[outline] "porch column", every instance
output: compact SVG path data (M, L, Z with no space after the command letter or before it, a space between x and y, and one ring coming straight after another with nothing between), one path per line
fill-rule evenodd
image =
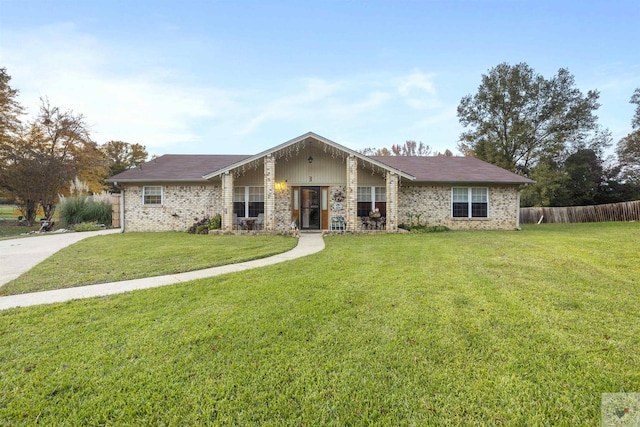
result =
M393 232L397 231L398 221L398 202L399 196L398 191L399 175L387 171L386 178L386 230L389 232Z
M222 229L229 231L233 229L233 192L234 178L232 173L228 172L222 175Z
M275 230L275 159L272 155L268 155L264 159L264 230L271 231Z
M346 173L346 229L353 231L358 230L357 217L357 157L350 155L347 160L346 165L347 168Z

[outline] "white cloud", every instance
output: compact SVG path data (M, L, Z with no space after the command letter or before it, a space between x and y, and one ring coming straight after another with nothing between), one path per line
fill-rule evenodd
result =
M47 96L52 105L82 113L92 127L93 138L100 144L112 139L144 144L152 155L167 152L252 152L264 149L265 140L274 143L282 136L291 137L288 131L311 130L350 135L354 132L364 138L390 139L386 135L408 126L414 114L423 114L423 110L438 109L440 104L432 75L416 69L405 75L354 75L331 79L298 77L293 79L257 80L251 82L252 91L245 90L241 80L228 89L216 86L216 76L209 74L199 76L207 83L192 84L187 77L197 76L198 70L184 70L181 63L167 65L164 58L144 54L144 47L112 45L80 32L73 24L65 23L51 26L20 31L3 31L3 49L0 58L13 78L12 85L21 90L20 100L32 115L37 114L40 96Z
M315 78L311 79L303 79L304 86L300 92L290 95L285 95L268 102L263 106L258 108L258 113L253 117L243 126L236 132L240 135L247 135L255 130L266 122L277 120L292 120L303 116L308 113L309 108L317 103L326 99L332 94L336 92L340 86L339 82L330 83L320 79Z
M101 143L115 139L146 145L150 149L176 143L197 141L200 137L192 129L193 123L204 118L214 120L220 116L232 114L235 108L234 94L213 88L194 87L170 80L171 72L161 69L131 71L120 76L117 64L121 58L115 53L92 38L77 32L72 24L60 24L21 34L12 33L5 35L11 47L3 48L2 61L6 64L14 86L20 89L20 100L32 115L37 114L40 97L47 96L52 104L84 115L92 128L94 139Z
M440 107L440 102L438 99L436 89L433 80L436 74L430 73L425 73L416 68L409 75L403 76L397 79L397 92L404 98L406 103L412 108L417 109L428 109Z

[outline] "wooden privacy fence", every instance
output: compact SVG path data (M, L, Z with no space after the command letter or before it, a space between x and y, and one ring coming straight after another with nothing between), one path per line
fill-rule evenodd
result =
M525 208L520 208L520 222L524 224L538 223L542 217L542 223L570 223L593 222L618 221L640 221L640 200L636 201L598 205L567 207Z
M112 228L120 228L120 204L121 194L111 194L110 199L112 207Z

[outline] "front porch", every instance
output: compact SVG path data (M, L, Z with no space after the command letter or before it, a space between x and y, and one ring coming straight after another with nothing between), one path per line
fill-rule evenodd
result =
M222 229L227 231L256 229L268 232L283 232L294 229L332 231L350 231L371 230L396 232L398 223L398 186L402 173L374 160L316 135L308 134L268 151L236 163L205 178L221 178L222 198Z

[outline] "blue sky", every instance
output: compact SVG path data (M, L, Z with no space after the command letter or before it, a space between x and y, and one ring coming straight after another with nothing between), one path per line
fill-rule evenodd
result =
M52 104L84 114L96 141L121 140L145 145L151 154L184 153L254 154L302 134L310 130L351 148L387 147L410 139L423 142L438 151L455 150L462 128L455 113L462 96L476 92L482 74L501 62L525 62L549 79L560 68L569 68L581 90L600 90L599 124L611 130L615 141L629 132L634 106L628 103L634 89L640 86L640 1L553 1L479 0L405 1L112 1L84 0L70 1L0 0L0 63L12 77L12 86L20 90L20 102L36 114L40 96L47 96Z

